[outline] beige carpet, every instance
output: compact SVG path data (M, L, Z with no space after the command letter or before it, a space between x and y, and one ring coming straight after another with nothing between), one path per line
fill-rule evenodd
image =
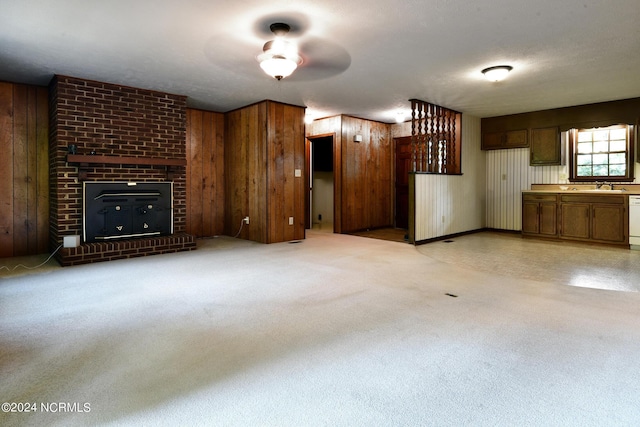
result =
M640 423L640 293L591 289L488 272L426 256L410 245L365 238L312 232L304 242L263 245L223 237L199 242L198 251L6 276L0 280L0 394L2 402L37 403L38 413L0 413L0 426L60 425L365 426L555 425L630 426ZM42 412L40 405L53 402L71 411Z

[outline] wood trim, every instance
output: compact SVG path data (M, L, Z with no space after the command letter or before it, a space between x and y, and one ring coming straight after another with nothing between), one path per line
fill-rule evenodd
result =
M186 166L187 162L186 159L172 159L160 158L138 157L112 156L96 155L67 154L67 162L77 164L115 164L138 165L174 166Z
M415 217L415 211L416 207L415 198L415 178L416 174L413 172L409 172L408 185L409 183L408 198L408 202L409 206L408 211L408 242L415 245L416 244L415 235L416 224Z

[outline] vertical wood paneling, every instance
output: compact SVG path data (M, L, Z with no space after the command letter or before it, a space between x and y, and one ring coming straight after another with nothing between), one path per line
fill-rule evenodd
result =
M389 226L393 225L393 195L392 191L393 173L393 146L391 142L390 125L351 117L343 116L341 126L342 142L341 215L342 231L346 232L378 227ZM363 141L359 143L354 142L354 135L363 135Z
M269 217L269 243L276 242L288 241L304 237L304 180L302 176L295 177L295 169L304 170L304 108L269 101L268 131L269 135L268 152L269 199L268 203ZM293 218L293 224L289 224L289 218Z
M518 231L522 229L522 208L521 197L522 191L530 189L532 184L557 184L561 183L559 178L561 173L566 173L566 166L529 166L530 153L528 147L518 149L491 150L486 153L487 162L486 175L487 186L486 190L487 198L487 206L486 210L487 220L487 227L492 228ZM566 144L566 140L563 134L562 143Z
M197 237L209 237L224 233L224 201L224 114L192 109L187 109L187 225L187 232Z
M235 235L240 222L244 216L250 216L250 224L244 227L240 237L246 239L266 243L280 242L304 237L304 178L295 176L295 169L304 170L304 108L269 101L265 101L225 114L225 145L226 197L225 218L227 234ZM294 217L294 224L289 226L289 217Z
M210 237L216 234L215 229L214 216L219 204L223 204L223 200L215 200L212 196L212 188L216 182L216 178L213 160L213 147L215 147L214 132L214 124L212 118L212 113L203 112L202 129L202 176L201 180L202 194L201 198L202 212L202 236Z
M0 158L0 257L6 257L13 256L14 227L13 214L14 209L13 190L14 185L13 178L14 164L13 160L14 154L13 133L13 84L0 82L0 148L2 146L3 154Z
M242 223L242 219L246 216L250 216L250 225L242 227L240 238L266 243L267 235L268 213L266 207L266 156L263 152L266 148L266 121L265 104L261 103L242 108L225 114L225 185L226 189L225 206L225 233L232 236L236 235Z
M202 226L203 219L202 216L202 147L203 143L202 136L202 122L203 112L198 110L191 110L187 109L187 118L186 137L187 141L186 152L187 161L186 188L187 211L186 226L187 232L197 237L203 237Z
M50 195L49 182L49 123L48 90L45 88L36 88L36 120L37 124L36 129L36 179L37 183L36 194L36 228L37 232L36 253L44 253L48 251L49 243L49 209L50 205L49 200Z
M28 110L27 87L22 85L14 85L14 94L13 128L14 138L14 158L13 156L14 168L13 182L14 210L13 212L14 232L17 236L22 236L14 240L14 255L20 256L28 254L28 245L29 241L28 228L28 224L29 212L28 208L29 186L28 129Z
M4 151L0 162L0 256L5 257L38 254L46 252L48 248L49 232L48 222L49 208L49 179L48 130L48 107L47 88L9 83L0 83L0 145Z
M284 126L284 109L282 104L268 103L269 109L268 138L267 142L268 154L268 167L267 171L268 181L268 206L269 218L268 222L269 230L269 241L282 241L286 229L285 225L288 221L285 217L287 211L291 212L291 206L285 206L285 190L287 186L285 171L285 157L292 153L285 154L285 142L283 130Z

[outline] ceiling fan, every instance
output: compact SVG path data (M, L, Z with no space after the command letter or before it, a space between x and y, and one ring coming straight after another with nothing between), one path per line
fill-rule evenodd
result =
M271 32L275 35L275 39L266 42L263 47L263 53L257 56L260 66L266 74L278 80L280 80L291 75L299 65L303 62L302 58L299 54L296 44L290 41L285 39L291 28L288 24L278 22L270 25Z
M209 38L205 46L205 55L215 67L222 69L233 69L254 79L256 71L255 61L259 61L261 70L275 80L285 79L297 82L322 80L340 74L351 66L351 57L345 48L328 38L319 36L311 31L312 26L309 19L303 15L292 13L282 13L265 16L256 20L250 27L247 35L227 30ZM283 68L269 69L271 65L283 66ZM257 47L256 39L262 48ZM248 59L247 52L251 52Z

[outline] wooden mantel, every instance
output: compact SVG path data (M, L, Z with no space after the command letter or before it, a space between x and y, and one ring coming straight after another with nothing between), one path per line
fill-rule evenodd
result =
M95 155L67 154L67 163L79 165L79 179L84 180L87 176L87 170L91 165L104 164L137 165L165 166L167 171L167 178L171 180L171 168L188 165L186 159L150 158L152 157L137 157L115 156Z

